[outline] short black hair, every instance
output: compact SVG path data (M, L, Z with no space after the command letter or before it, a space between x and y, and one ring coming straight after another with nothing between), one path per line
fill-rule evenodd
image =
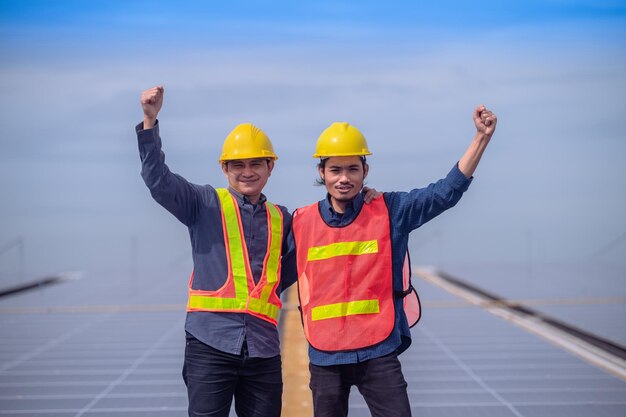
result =
M325 168L326 163L329 158L329 157L325 158L320 158L320 160L318 164L317 163L317 168L322 170L322 172ZM325 181L320 177L317 177L314 183L316 185L322 186L320 185L325 185ZM364 156L360 156L360 159L362 163L363 170L365 170L366 161L366 157Z

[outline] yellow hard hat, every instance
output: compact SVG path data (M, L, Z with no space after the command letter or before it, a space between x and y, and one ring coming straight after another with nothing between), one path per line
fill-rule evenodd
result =
M268 158L276 160L278 157L274 152L272 144L269 138L261 129L250 123L244 123L235 127L226 138L223 145L222 154L219 160L220 163L226 161L241 159L258 158Z
M319 137L317 143L314 158L325 158L335 156L362 156L371 155L365 138L359 130L355 127L346 122L334 122L326 129L322 133Z

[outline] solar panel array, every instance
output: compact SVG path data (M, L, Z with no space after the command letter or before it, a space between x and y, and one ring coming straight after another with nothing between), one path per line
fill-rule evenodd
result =
M123 274L104 273L73 280L0 299L0 416L126 416L160 416L175 417L187 415L186 391L181 376L184 342L185 279L169 270L134 280ZM413 330L413 345L401 357L414 415L423 417L498 416L549 417L568 416L621 417L626 415L626 382L477 307L461 303L458 299L426 282L418 281L418 286L425 308L423 319ZM354 417L370 415L360 394L353 388L349 416ZM301 413L289 417L311 416L311 411L303 408Z

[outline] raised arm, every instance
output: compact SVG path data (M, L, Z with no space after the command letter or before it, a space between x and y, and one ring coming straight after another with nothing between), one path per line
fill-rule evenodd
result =
M419 227L450 208L455 206L469 186L472 180L471 178L495 130L497 120L495 115L481 104L474 111L474 120L477 131L472 142L460 160L445 177L423 188L416 188L407 193L403 192L384 193L384 195L393 217L393 223L402 231L407 233Z
M171 172L165 163L165 156L161 148L161 139L159 133L159 125L156 120L163 103L163 94L164 90L162 86L157 86L141 92L141 103L144 115L144 121L136 127L140 157L142 164L142 170L141 174L154 199L183 223L189 225L193 222L198 209L200 194L199 186L190 183L181 176Z
M459 161L458 166L461 171L468 178L472 177L489 142L495 130L497 122L497 117L483 105L479 105L474 111L473 118L477 130L471 143L464 154Z

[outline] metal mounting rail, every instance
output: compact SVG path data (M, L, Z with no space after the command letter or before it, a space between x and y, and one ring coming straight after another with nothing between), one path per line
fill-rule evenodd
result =
M616 343L575 327L567 323L555 319L517 303L510 303L505 299L452 276L442 271L413 267L414 273L419 277L449 292L462 298L471 304L478 306L535 334L540 336L595 365L621 378L626 380L626 348Z

